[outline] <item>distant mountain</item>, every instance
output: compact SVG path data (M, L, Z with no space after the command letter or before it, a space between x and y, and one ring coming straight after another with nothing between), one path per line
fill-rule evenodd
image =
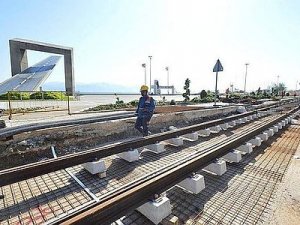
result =
M129 87L120 85L105 83L91 83L87 84L81 83L77 83L75 87L76 92L88 92L107 93L137 93L137 87ZM64 91L65 89L65 84L62 82L46 82L43 86L43 90L47 90L47 91L51 90L56 91Z

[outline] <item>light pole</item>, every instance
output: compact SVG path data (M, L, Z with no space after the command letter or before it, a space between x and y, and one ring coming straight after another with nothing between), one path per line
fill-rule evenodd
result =
M147 82L146 71L146 63L143 63L142 66L144 69L144 83L146 86Z
M279 77L281 76L277 75L277 95L279 95Z
M247 74L247 70L249 63L245 63L246 69L245 76L244 89L244 96L246 93L246 84Z
M169 94L169 67L168 66L165 68L167 72L167 80L168 92L168 96Z
M149 93L151 93L151 81L152 83L151 76L151 64L152 56L148 56L150 61L150 84L149 89L150 89Z

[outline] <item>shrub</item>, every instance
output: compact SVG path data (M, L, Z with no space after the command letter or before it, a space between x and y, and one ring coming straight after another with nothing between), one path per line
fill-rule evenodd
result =
M200 95L201 99L206 98L208 95L208 93L204 90L203 89L200 93Z

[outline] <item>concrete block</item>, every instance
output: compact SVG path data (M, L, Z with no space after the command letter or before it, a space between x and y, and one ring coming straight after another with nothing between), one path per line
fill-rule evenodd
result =
M246 118L250 121L253 120L253 116L251 115Z
M255 138L250 140L250 141L247 142L250 143L254 146L260 146L262 142L261 138L257 137L255 137Z
M180 225L180 222L178 217L174 215L170 214L169 216L164 219L161 223L163 225Z
M172 131L176 130L179 129L174 126L169 126L169 130Z
M283 128L284 127L286 126L285 120L283 120L280 122Z
M223 130L227 130L229 128L229 124L227 123L223 123L225 124L221 124L220 126L222 129Z
M269 129L271 129L275 132L273 133L277 133L279 131L279 127L276 125L271 128Z
M208 137L210 134L211 133L209 129L208 128L203 130L198 131L198 135L202 137Z
M231 121L227 123L230 125L228 126L232 127L236 126L236 122L235 121Z
M244 153L251 153L253 150L252 144L251 143L247 143L244 145L240 145L242 146L237 147L237 150Z
M289 123L291 123L291 119L292 119L290 115L288 118L287 118Z
M119 153L118 155L119 157L129 162L131 162L139 160L140 156L139 151L136 149L130 151Z
M284 120L286 125L290 123L289 122L288 118L285 118Z
M165 151L165 148L163 144L161 143L154 143L156 144L152 144L145 147L147 149L151 151L156 153L160 153Z
M105 172L106 170L106 168L104 160L99 160L97 161L84 163L83 166L86 170L92 174L96 174Z
M180 146L183 145L183 138L179 137L175 137L177 138L172 138L165 141L166 143L172 145L176 146Z
M298 123L299 122L295 119L292 119L291 122L292 125L297 125Z
M277 125L279 130L283 128L281 127L283 127L281 123L279 122Z
M239 113L243 113L247 112L245 107L243 106L238 106L237 111Z
M197 141L198 139L198 132L192 132L194 133L190 133L188 134L182 135L182 137L191 141Z
M153 201L149 201L137 208L137 212L138 211L141 213L156 225L158 224L165 218L169 215L171 214L171 207L170 200L166 197L161 197L157 200Z
M236 162L236 163L241 161L242 158L241 153L241 152L237 150L233 150L222 157L225 161L230 162Z
M244 123L248 122L248 121L247 117L243 117L242 119L241 117L242 122Z
M236 122L236 124L244 124L245 122L241 119L237 119Z
M257 114L253 114L252 117L253 119L257 119Z
M211 127L209 128L211 133L218 133L223 129L219 126L221 125L216 125L218 126Z
M204 176L200 175L201 174L197 174L193 176L185 179L179 183L177 184L181 187L194 194L197 194L201 192L205 187L205 185Z
M273 129L269 129L265 131L268 135L270 137L274 135L274 130Z
M269 137L268 134L269 133L264 132L263 133L258 135L259 139L260 137L262 141L267 141Z
M223 160L219 160L215 162L214 162L203 168L203 170L207 171L209 172L220 176L224 174L227 170L226 166L226 162Z

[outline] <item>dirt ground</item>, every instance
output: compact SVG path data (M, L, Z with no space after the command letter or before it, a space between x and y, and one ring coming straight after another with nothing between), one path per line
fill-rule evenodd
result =
M288 169L283 181L280 185L273 203L273 209L268 222L264 224L269 225L300 225L300 145L299 145L295 154ZM298 119L298 126L300 126L300 123Z

